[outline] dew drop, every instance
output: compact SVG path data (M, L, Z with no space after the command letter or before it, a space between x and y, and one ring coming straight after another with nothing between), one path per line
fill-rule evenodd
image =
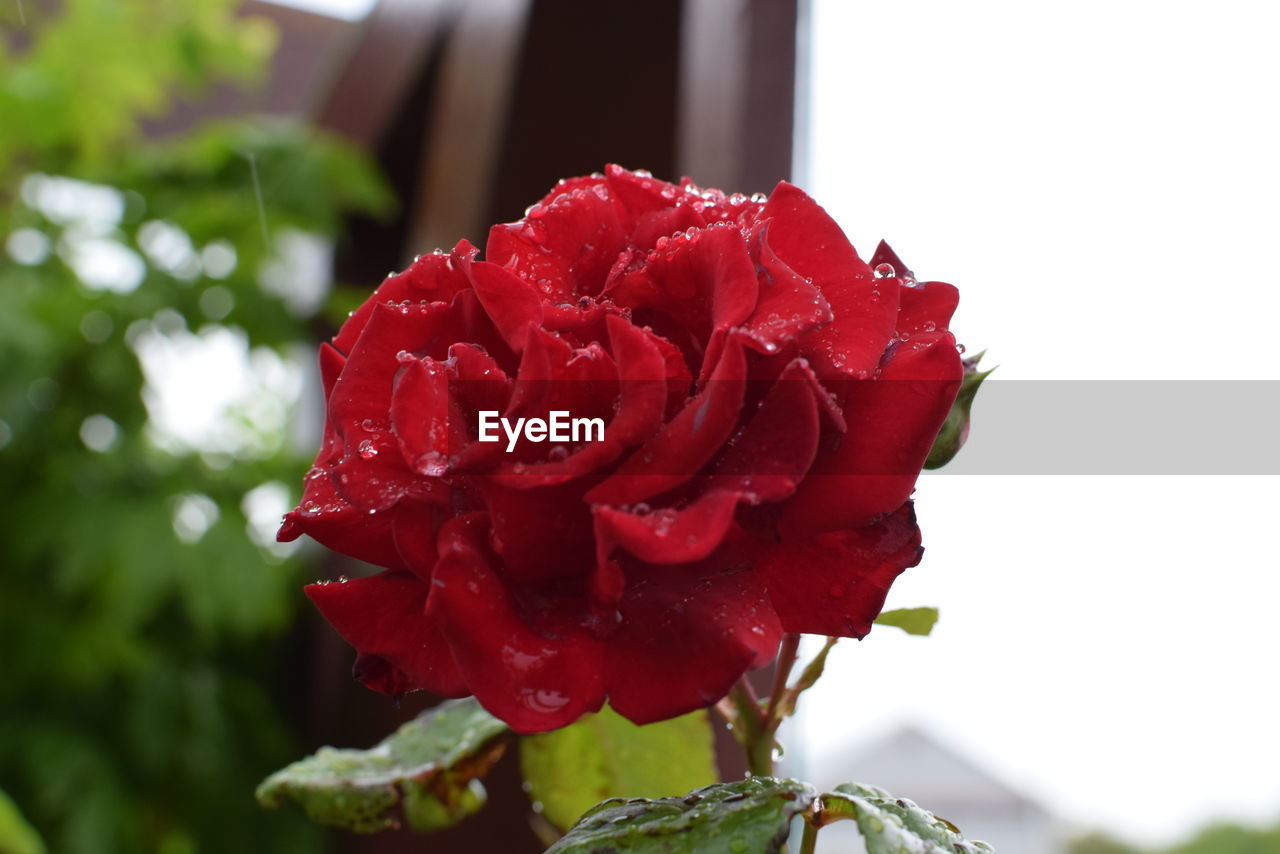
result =
M874 277L878 279L890 278L896 276L896 271L893 265L888 263L882 263L875 266L873 273Z
M378 455L378 449L375 445L372 440L366 439L358 445L358 452L361 457L366 460L370 460Z

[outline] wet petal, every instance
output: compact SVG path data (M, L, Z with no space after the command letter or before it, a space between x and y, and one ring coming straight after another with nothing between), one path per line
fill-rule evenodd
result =
M917 565L923 553L912 507L909 501L893 513L872 524L854 529L829 532L805 539L769 546L755 562L767 585L772 603L785 631L860 638L866 635L880 612L891 583L904 569Z
M565 726L584 714L598 710L604 699L602 647L599 640L566 620L553 634L536 632L520 614L514 596L494 571L487 546L483 513L452 519L440 531L440 558L436 565L427 613L440 624L458 666L478 702L521 734L546 731Z
M378 575L341 582L312 584L305 588L308 596L338 633L360 653L357 675L366 686L384 693L397 695L409 690L424 689L446 697L466 696L469 692L436 623L423 614L429 586L411 574L400 572L385 572Z
M653 567L629 567L627 589L618 606L623 619L608 639L604 663L610 701L615 710L639 725L680 715L718 702L745 671L767 664L776 652L782 630L761 582L752 570L727 571L711 562L664 569Z

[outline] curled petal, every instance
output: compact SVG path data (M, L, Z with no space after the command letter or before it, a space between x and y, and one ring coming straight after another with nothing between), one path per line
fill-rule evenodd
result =
M677 564L703 560L720 546L732 522L739 495L735 492L717 490L705 493L683 510L663 509L640 512L616 509L600 504L593 508L595 534L599 557L606 560L615 545L620 546L640 560L653 564Z
M466 696L469 692L436 623L423 616L429 586L409 573L385 572L378 575L335 583L317 583L305 587L308 596L339 634L360 653L356 675L366 686L384 693L397 695L410 690L425 689L446 697Z
M400 273L390 275L358 309L345 322L334 340L334 345L341 353L350 353L371 318L376 307L381 305L429 302L450 302L458 292L470 286L463 269L478 250L464 239L447 255L437 252L419 256L408 269Z
M710 380L699 394L690 400L684 409L654 436L631 455L614 474L587 492L586 499L593 503L618 505L636 503L686 482L717 452L731 433L740 413L745 387L746 361L739 338L733 337L723 350L723 354Z
M608 643L604 662L610 702L614 709L637 724L645 724L687 713L719 701L744 672L766 664L776 652L782 629L762 584L753 570L728 570L711 562L662 569L656 567L630 566L627 589L618 606L622 619Z
M276 538L282 542L292 541L305 534L330 549L368 563L394 569L406 569L405 565L395 545L392 534L393 512L371 515L348 502L337 490L331 472L314 467L305 480L303 496L298 508L287 514Z
M487 709L520 733L542 732L565 726L584 714L598 710L604 701L602 644L597 638L566 620L551 632L537 632L521 615L514 596L494 570L485 540L483 513L452 519L440 531L440 548L427 609L428 618L438 622L473 695Z
M798 274L813 281L828 302L834 319L820 328L809 331L803 336L801 353L811 361L820 376L866 376L873 372L894 331L898 306L896 282L887 284L873 277L871 269L859 257L840 228L823 209L804 192L782 181L770 196L761 214L761 219L772 219L767 233L774 252Z
M488 262L476 262L470 266L470 276L475 292L484 308L505 341L513 351L518 353L522 351L530 328L535 328L541 324L543 317L542 301L532 286L504 268Z
M776 353L782 345L796 338L802 333L828 325L834 318L830 304L815 284L801 277L776 255L768 241L768 221L757 228L756 237L758 246L759 296L755 309L744 324L750 340L765 353Z
M770 545L755 562L768 587L770 598L785 631L861 638L871 630L872 621L879 615L892 582L904 569L917 565L922 555L921 540L912 505L908 502L880 520L860 528L829 532L801 541Z
M568 187L532 207L521 221L494 226L490 232L486 250L488 260L511 271L535 287L544 298L553 301L572 301L583 295L592 296L599 291L613 262L627 242L607 185L603 182L594 182L589 185Z
M818 532L860 527L899 507L910 494L923 464L959 390L963 370L953 337L948 333L920 334L896 345L887 355L878 380L846 380L844 414L849 428L836 448L820 455L814 467L785 508L782 527L790 538Z
M826 400L827 396L804 360L795 360L785 369L738 438L718 462L712 482L716 488L732 490L753 503L780 501L790 496L807 473L817 453L820 424L819 400Z

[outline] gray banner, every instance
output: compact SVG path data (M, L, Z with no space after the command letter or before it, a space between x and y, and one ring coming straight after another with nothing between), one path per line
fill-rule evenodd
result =
M979 389L973 409L970 439L954 460L935 474L1128 474L1280 475L1280 381L1209 380L1203 381L1000 381L993 376Z

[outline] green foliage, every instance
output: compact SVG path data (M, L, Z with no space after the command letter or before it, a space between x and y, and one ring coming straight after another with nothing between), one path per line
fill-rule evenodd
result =
M140 141L139 119L164 112L175 93L198 92L220 79L255 80L275 38L262 22L237 18L233 0L157 3L137 0L70 0L57 4L26 3L27 28L0 46L0 411L0 551L5 593L0 599L0 647L7 652L0 697L0 780L55 851L70 852L169 850L315 850L318 834L299 817L265 816L244 793L296 751L280 713L289 676L266 650L289 625L300 579L296 560L270 543L270 514L245 495L265 484L286 501L306 462L288 450L282 392L298 371L292 353L311 338L309 313L264 283L291 233L330 234L345 211L386 209L388 191L361 155L313 131L266 122L228 123L162 143ZM166 346L218 336L253 347L253 377L284 377L264 395L219 418L221 439L183 443L161 431L143 396L146 379L138 353L145 342ZM203 396L221 392L217 374L190 377Z
M754 777L739 782L712 785L693 791L683 798L668 797L655 800L612 798L590 809L547 854L615 854L622 851L638 854L777 854L790 835L792 820L799 815L805 823L803 851L812 851L814 839L820 828L840 820L856 821L868 854L991 854L995 851L984 842L964 840L957 827L903 799L896 798L879 788L855 783L845 783L820 796L810 785L795 780Z
M447 702L422 714L368 750L322 748L315 755L294 763L266 779L256 792L260 804L274 810L290 799L300 804L312 820L366 834L401 826L401 820L416 831L438 830L454 824L482 807L486 795L479 779L503 753L508 728L469 698Z
M613 796L656 797L705 785L717 779L713 741L707 712L697 712L640 728L606 707L566 728L521 739L521 766L532 798L541 805L543 816L560 829L569 828L588 807Z
M1139 848L1114 839L1104 834L1093 833L1074 840L1070 846L1070 854L1280 854L1280 823L1265 828L1251 827L1228 823L1216 823L1202 829L1186 841L1166 848L1154 849Z
M549 848L547 854L604 854L608 852L662 852L666 854L776 854L788 837L792 819L810 808L816 794L810 785L793 780L755 777L732 783L711 785L691 792L683 797L670 797L653 800L612 798L590 809L558 843Z
M39 835L25 820L14 803L4 792L0 790L0 854L44 854L46 849Z
M921 636L928 636L936 624L939 616L938 608L926 607L898 609L882 612L874 622L880 625L894 626L909 634Z

